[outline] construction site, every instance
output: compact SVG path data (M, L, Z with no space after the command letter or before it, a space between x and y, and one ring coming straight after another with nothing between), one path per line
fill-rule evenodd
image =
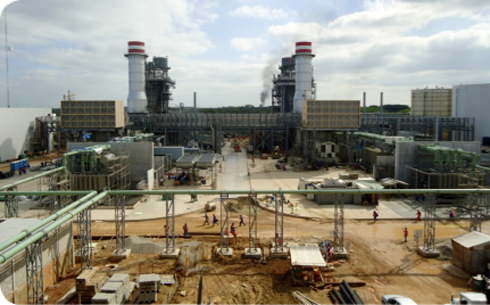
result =
M362 100L317 100L312 65L312 42L296 42L294 56L281 58L280 74L272 78L272 114L197 114L196 94L192 112L173 112L168 108L175 82L169 75L168 58L156 57L147 64L144 42L130 41L127 49L129 89L126 111L123 101L76 101L69 98L61 102L61 116L37 116L44 110L32 111L31 150L2 150L0 190L0 216L0 287L3 297L13 304L133 304L148 303L171 304L383 304L485 304L488 285L490 232L487 221L490 209L489 168L485 162L484 132L475 126L475 117L449 117L447 107L459 108L447 91L413 95L413 108L424 113L417 115L366 115L365 93ZM456 103L468 103L462 95Z

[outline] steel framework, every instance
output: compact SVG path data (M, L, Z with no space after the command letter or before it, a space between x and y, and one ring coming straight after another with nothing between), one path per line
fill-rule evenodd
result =
M125 249L125 196L117 195L115 199L115 210L116 232L116 253L118 254L122 253Z
M220 195L220 249L226 249L227 253L229 248L229 243L228 239L229 235L225 237L224 231L226 227L227 230L228 228L228 222L229 218L228 211L228 204L229 194L228 194L223 189L223 191ZM225 218L223 222L223 214ZM223 211L224 208L225 212L224 214Z
M257 253L258 251L257 225L257 202L258 204L257 196L256 192L253 190L251 190L249 196L249 251L252 253Z
M18 197L16 196L5 196L5 206L4 210L5 218L11 218L18 217ZM9 191L13 191L17 190L17 187L16 187L6 190Z
M336 194L335 202L334 215L334 235L333 252L338 253L342 253L344 248L344 198L343 194Z
M470 214L469 231L477 231L481 232L482 228L483 214L485 206L487 200L486 196L478 194L471 194L466 197L468 203L467 208Z
M283 217L284 215L283 210L285 199L285 197L283 193L277 193L275 197L275 245L274 243L275 251L276 253L280 252L284 252L284 244L283 235L284 231L283 224ZM279 189L279 192L281 192L281 189Z
M91 220L91 207L80 212L77 216L77 221L78 231L77 238L78 254L80 257L81 270L92 269L93 265L92 247Z
M28 304L44 304L44 291L43 274L42 251L42 245L43 239L41 239L36 242L26 247L26 278L27 296L27 300Z
M172 254L176 251L175 242L175 212L174 199L175 195L165 195L166 201L166 246L164 252L166 254Z
M425 205L424 232L424 251L431 252L435 251L435 240L436 218L436 198L432 193L426 196L427 200Z

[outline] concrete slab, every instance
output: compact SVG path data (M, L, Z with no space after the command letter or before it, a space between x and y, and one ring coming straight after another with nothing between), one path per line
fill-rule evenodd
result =
M218 248L216 251L217 254L220 254L225 256L230 257L233 255L233 249L229 248L228 249L224 248Z
M433 250L428 251L428 250L421 247L418 247L417 249L417 253L422 256L426 258L434 258L439 256L440 254L440 252L438 251L431 251Z
M126 249L120 252L114 251L109 258L109 261L112 262L118 262L129 257L131 253L131 249Z
M172 252L168 251L165 249L159 254L159 258L162 259L175 259L179 256L180 252L180 250L179 248L175 248Z
M332 251L333 253L332 258L335 259L348 259L349 255L348 250L344 248L343 247L341 248L336 248Z
M283 247L283 251L280 251L278 248L277 252L275 248L271 248L270 251L270 257L273 258L281 258L286 259L288 258L289 248L285 247Z
M245 248L244 257L247 258L260 259L262 256L262 250L259 248Z

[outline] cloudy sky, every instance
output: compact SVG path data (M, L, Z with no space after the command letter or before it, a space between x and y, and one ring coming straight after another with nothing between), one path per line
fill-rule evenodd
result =
M384 92L384 103L410 105L410 89L461 84L490 82L490 0L307 0L303 1L275 0L150 0L132 1L110 0L20 0L10 3L2 0L1 28L0 91L0 107L7 107L7 83L5 41L5 16L7 16L10 103L12 107L59 107L59 102L69 89L77 100L126 100L128 91L128 63L124 55L129 40L145 41L148 56L169 56L170 74L177 82L172 104L182 103L192 107L193 91L197 91L198 107L235 106L249 104L258 106L260 93L271 81L272 73L278 73L279 58L292 55L295 41L312 41L316 56L313 60L314 74L317 84L317 99L362 99L362 93L367 92L367 105L379 103L380 92Z

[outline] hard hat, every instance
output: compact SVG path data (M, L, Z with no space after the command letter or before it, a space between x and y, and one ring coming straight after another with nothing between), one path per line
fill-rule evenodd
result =
M234 222L231 224L236 224Z

